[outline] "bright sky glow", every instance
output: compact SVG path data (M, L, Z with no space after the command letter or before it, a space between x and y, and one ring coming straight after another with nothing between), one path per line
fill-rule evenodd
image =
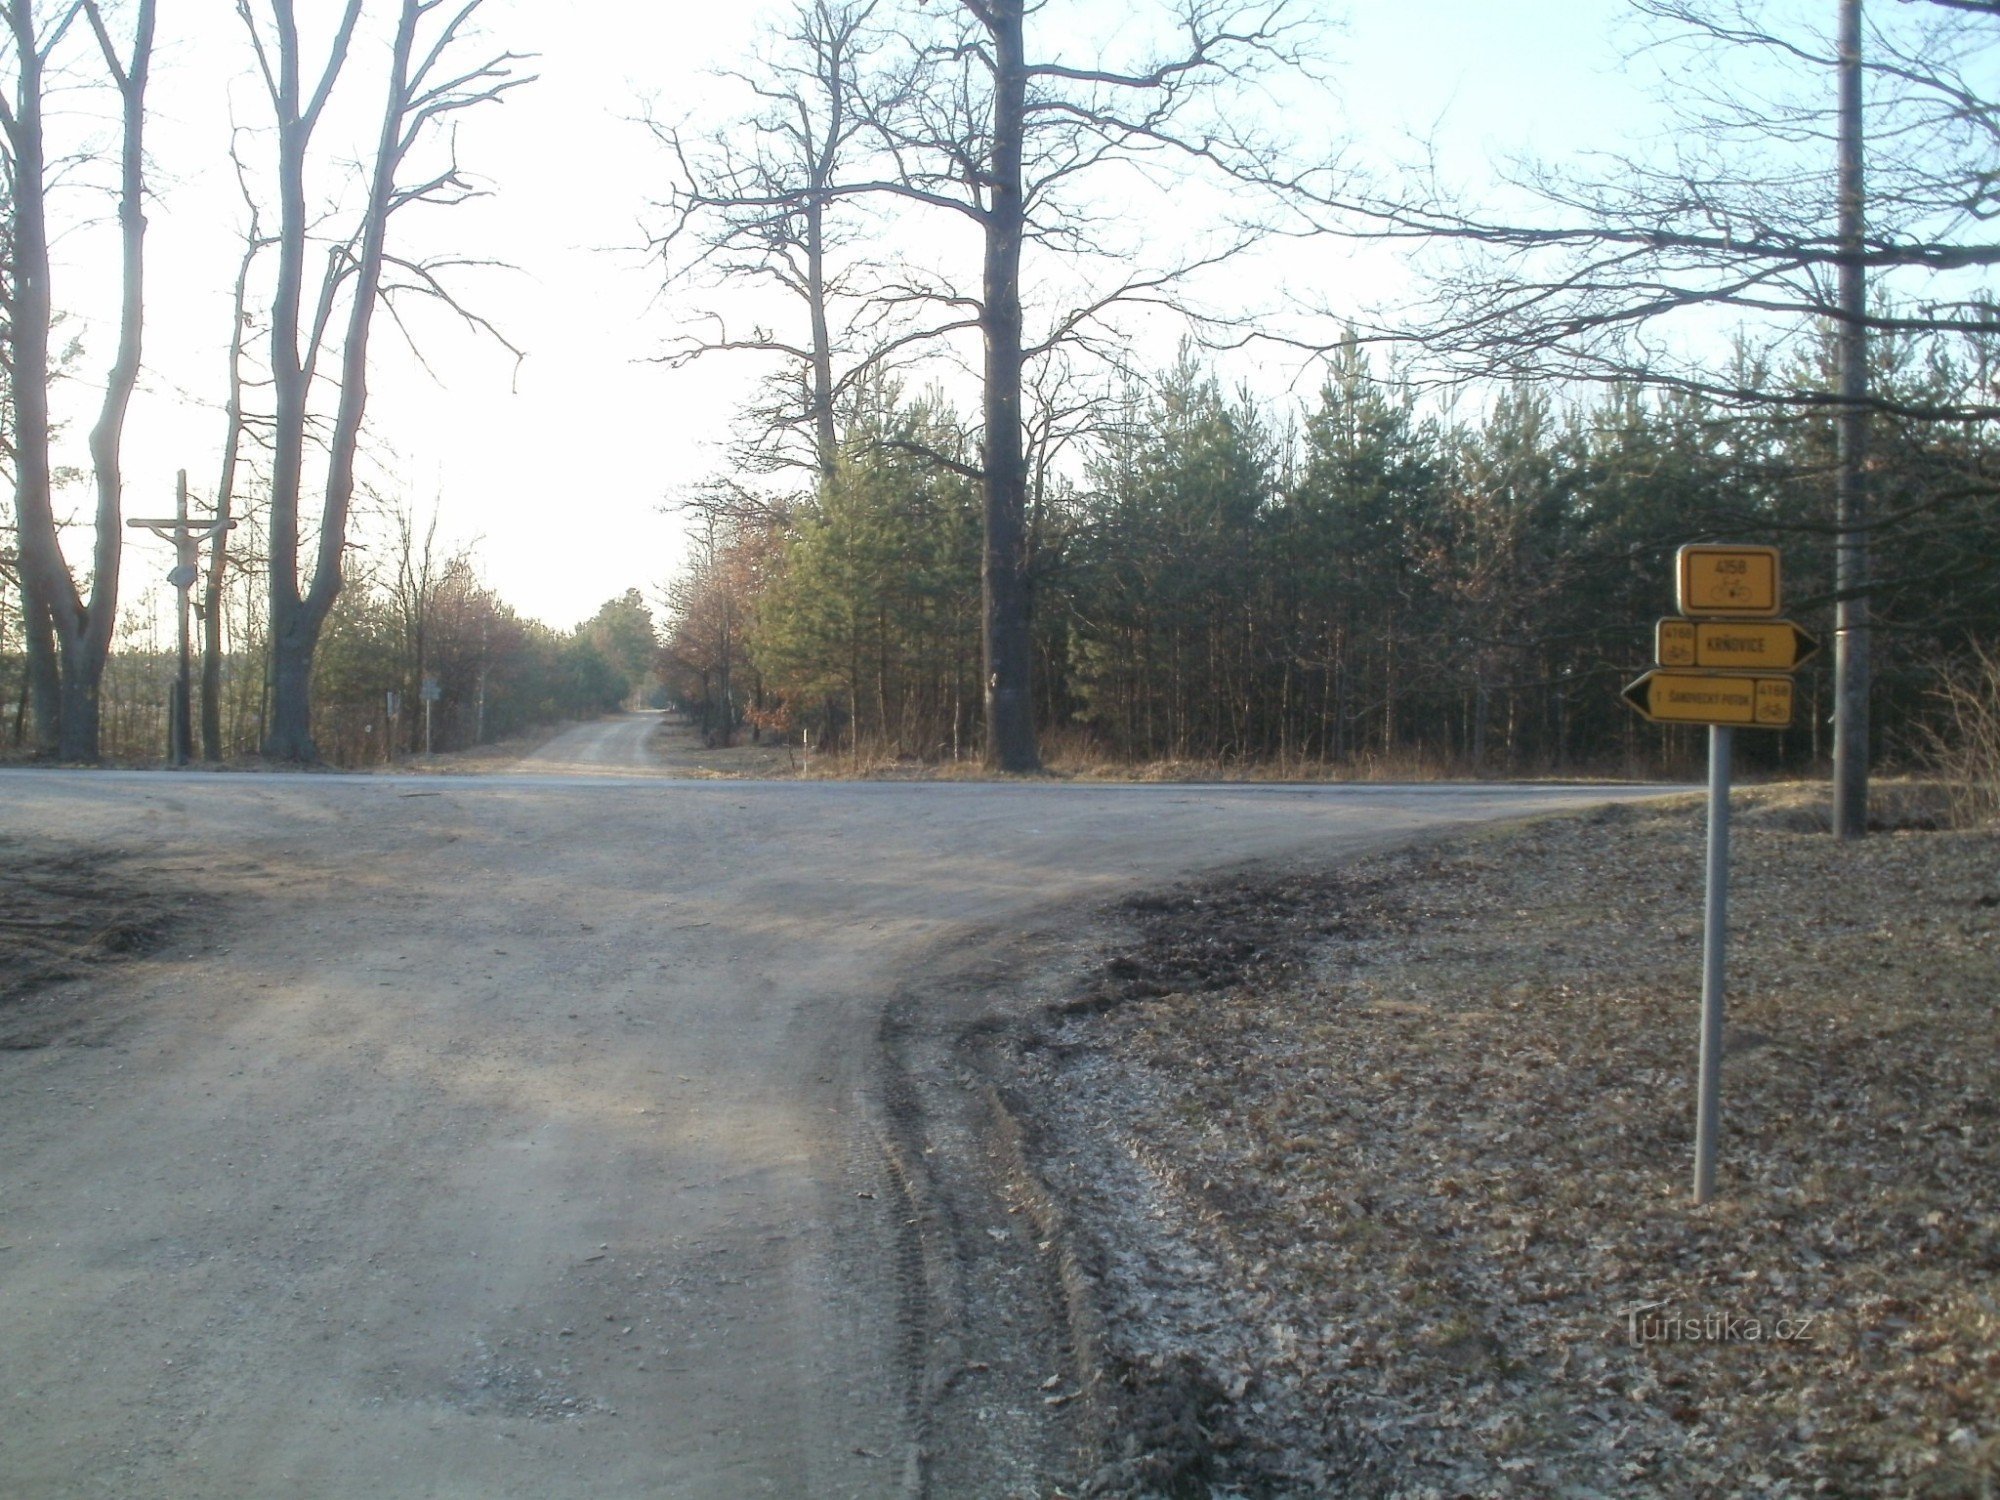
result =
M534 54L538 82L464 119L458 151L467 171L491 182L492 197L427 220L429 244L510 262L517 270L475 272L462 283L469 300L527 353L523 364L440 315L413 324L432 374L415 362L391 323L378 326L369 412L373 483L422 509L439 505L441 537L472 541L487 580L522 612L566 627L627 586L651 590L672 572L681 551L677 525L659 507L720 468L729 419L759 372L723 355L679 371L649 361L674 334L689 303L661 296L640 245L648 197L660 193L664 162L637 117L649 101L662 118L713 114L711 70L742 64L764 6L490 0L483 27L496 45ZM1337 47L1337 98L1324 99L1324 118L1287 121L1300 137L1352 135L1368 158L1408 153L1412 141L1435 134L1451 171L1476 182L1490 160L1527 150L1550 158L1621 139L1652 105L1618 70L1619 0L1564 0L1514 7L1483 0L1354 0ZM226 157L230 117L260 124L264 107L231 6L164 6L150 145L156 163L149 243L147 373L130 426L127 514L169 511L175 470L185 466L199 498L212 492L220 454L223 353L243 214ZM1284 277L1334 304L1361 305L1393 294L1394 264L1318 243L1286 257ZM56 295L85 341L83 399L108 355L108 329L80 290L109 271L110 236L98 227L63 243ZM128 599L167 565L141 540L127 554ZM357 107L374 104L372 56L351 63ZM75 193L67 212L109 210ZM88 420L76 414L69 439L79 444Z

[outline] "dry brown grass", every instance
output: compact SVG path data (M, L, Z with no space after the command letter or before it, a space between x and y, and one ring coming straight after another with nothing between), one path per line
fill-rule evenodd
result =
M1115 757L1093 738L1076 731L1056 731L1041 738L1044 779L1113 782L1422 782L1452 780L1525 779L1549 773L1486 767L1425 753L1365 754L1340 762L1297 756L1252 760L1192 757L1132 761ZM865 743L856 750L808 751L790 739L754 745L742 739L732 747L704 747L691 727L678 721L663 721L652 743L655 752L666 766L691 776L836 780L961 781L997 779L971 751L956 759L926 759L884 744ZM1563 780L1615 779L1565 774Z
M1139 761L1117 757L1092 737L1075 731L1045 734L1041 749L1050 773L1073 779L1149 781L1406 782L1491 779L1541 773L1478 765L1468 760L1414 749L1386 752L1366 751L1342 761L1287 753L1267 758L1173 757Z
M799 775L798 751L795 747L768 739L752 744L745 730L742 743L726 747L707 747L691 724L665 716L649 736L648 749L661 764L679 774L700 778L737 778L764 779Z
M1258 930L1246 941L1274 961L1218 993L1193 984L1054 1025L1033 1092L1063 1159L1051 1167L1105 1243L1107 1323L1128 1382L1191 1349L1232 1404L1209 1424L1236 1430L1236 1475L1288 1495L1994 1495L2000 1479L2000 831L1900 831L1846 846L1795 827L1818 790L1779 788L1746 792L1735 854L1721 1197L1703 1210L1688 1202L1700 941L1701 799L1691 798L1530 825L1354 866L1287 914L1292 942ZM1170 920L1179 951L1209 951L1200 924L1226 900L1196 894ZM1693 1342L1685 1327L1710 1317L1760 1320L1761 1338ZM1632 1343L1630 1319L1680 1317L1681 1340ZM1124 1202L1145 1204L1145 1233L1117 1217L1122 1172ZM1804 1339L1773 1339L1778 1319L1808 1320ZM1104 1151L1097 1182L1067 1178Z
M1938 691L1949 717L1949 727L1933 738L1933 756L1940 774L1951 788L1953 815L1962 827L2000 822L2000 650L1975 646L1966 662L1945 678Z

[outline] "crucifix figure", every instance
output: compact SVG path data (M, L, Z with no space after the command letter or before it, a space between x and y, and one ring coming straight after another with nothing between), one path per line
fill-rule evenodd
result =
M176 565L166 577L176 587L178 600L178 667L169 716L169 763L175 766L186 766L191 758L190 703L190 643L189 624L190 590L199 577L200 546L236 526L234 519L189 519L187 477L184 469L177 475L176 516L166 519L133 518L127 520L127 527L147 530L175 544Z

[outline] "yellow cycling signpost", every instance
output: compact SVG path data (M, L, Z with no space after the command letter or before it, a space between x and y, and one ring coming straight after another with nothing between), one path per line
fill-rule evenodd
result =
M1792 679L1788 676L1776 676L1664 670L1653 670L1626 687L1625 699L1651 721L1733 727L1787 728L1792 718Z
M1678 610L1685 617L1774 617L1780 612L1781 566L1779 550L1773 547L1690 544L1679 549L1676 560Z
M1726 670L1790 672L1818 652L1818 640L1790 621L1731 621L1666 618L1656 625L1656 660L1662 668L1697 667Z
M1690 544L1679 549L1675 562L1678 617L1661 619L1656 626L1656 666L1623 689L1624 699L1651 722L1709 726L1709 763L1704 946L1694 1187L1696 1205L1712 1198L1719 1126L1719 1076L1723 1038L1730 776L1735 728L1785 729L1795 715L1791 672L1817 652L1818 641L1794 623L1780 619L1783 567L1776 547Z

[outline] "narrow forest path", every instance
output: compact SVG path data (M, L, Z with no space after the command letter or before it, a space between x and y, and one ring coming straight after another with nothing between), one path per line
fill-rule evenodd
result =
M670 774L648 747L665 716L658 711L642 711L613 716L571 726L521 759L512 769L533 774L577 775L624 774Z

